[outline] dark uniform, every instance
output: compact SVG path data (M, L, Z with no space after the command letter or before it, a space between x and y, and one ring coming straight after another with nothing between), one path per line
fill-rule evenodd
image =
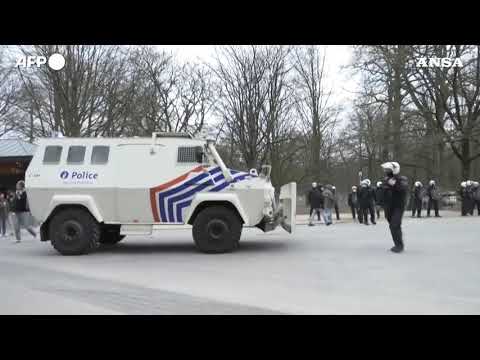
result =
M473 191L474 205L477 209L478 214L480 217L480 186L478 185L473 185L472 187Z
M457 192L459 198L461 203L461 216L466 216L466 206L465 201L466 191L465 187L461 186L460 187Z
M359 218L362 218L362 223L369 226L368 218L368 214L370 214L372 224L376 224L375 220L374 203L374 191L371 187L362 185L359 190L358 194L359 202L360 207Z
M467 214L472 215L474 214L475 201L474 198L474 191L472 185L467 185L465 189L465 201L464 199L465 205L465 209Z
M380 217L380 213L381 207L382 209L384 205L383 202L383 191L382 184L378 184L375 191L375 203L377 218L378 220Z
M436 186L436 184L430 184L427 189L428 200L427 211L427 217L430 217L430 211L432 206L435 212L435 217L440 217L439 212L439 205L440 195Z
M413 192L413 196L412 201L413 199L412 208L412 217L415 217L416 214L419 219L421 217L422 205L422 200L424 195L424 191L423 186L416 186Z
M406 204L406 199L408 195L408 180L405 176L391 174L391 175L386 177L382 185L384 193L384 206L385 216L388 222L393 241L396 249L403 250L404 246L402 231L401 226ZM388 181L392 179L396 182L391 186Z
M357 211L359 206L358 205L358 194L356 191L352 191L348 196L348 205L351 209L352 214L352 218L355 220ZM360 221L360 214L358 214L359 219Z
M317 186L317 187L310 189L307 195L307 203L310 207L310 212L309 214L311 218L312 213L315 211L319 221L321 220L320 208L321 209L323 209L323 197L321 193L320 186ZM315 198L314 202L317 207L313 207L312 203L312 199L314 198L315 196ZM317 193L312 193L317 190Z
M340 220L339 208L338 203L338 199L336 191L336 188L332 187L332 190L331 190L335 198L335 203L334 205L336 216L337 221Z
M375 215L376 215L375 209L376 203L376 191L374 187L369 186L369 198L370 196L369 210L371 222L374 224L376 224L376 219Z
M309 202L311 208L310 215L309 224L313 226L314 213L312 217L312 215L313 211L314 212L318 215L318 217L320 221L321 209L323 209L323 203L324 201L322 193L318 187L311 189L308 194L308 204Z

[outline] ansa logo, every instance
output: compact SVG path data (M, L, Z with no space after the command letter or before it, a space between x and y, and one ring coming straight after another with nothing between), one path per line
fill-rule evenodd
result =
M61 179L67 179L69 175L69 172L67 171L62 171L60 174Z

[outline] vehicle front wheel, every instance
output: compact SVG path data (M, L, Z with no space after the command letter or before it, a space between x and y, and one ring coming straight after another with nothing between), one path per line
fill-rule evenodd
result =
M222 206L212 206L206 208L199 213L194 222L192 232L195 243L199 250L206 253L223 253L232 251L238 247L242 229L242 224L238 215L230 209Z
M94 250L99 246L100 232L100 227L96 220L92 217L88 211L78 208L68 208L57 213L50 222L49 227L50 238L52 245L57 251L63 255L79 255L86 254Z

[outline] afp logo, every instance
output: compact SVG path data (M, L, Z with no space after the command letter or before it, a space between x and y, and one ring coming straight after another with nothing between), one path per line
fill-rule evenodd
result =
M67 179L69 175L69 172L67 171L62 171L60 174L60 178L63 179Z

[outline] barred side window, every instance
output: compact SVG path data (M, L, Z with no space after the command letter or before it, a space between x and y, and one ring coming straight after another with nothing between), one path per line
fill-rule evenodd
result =
M203 159L203 149L201 146L189 147L181 146L183 147L178 147L178 151L177 162L182 163L202 163Z

